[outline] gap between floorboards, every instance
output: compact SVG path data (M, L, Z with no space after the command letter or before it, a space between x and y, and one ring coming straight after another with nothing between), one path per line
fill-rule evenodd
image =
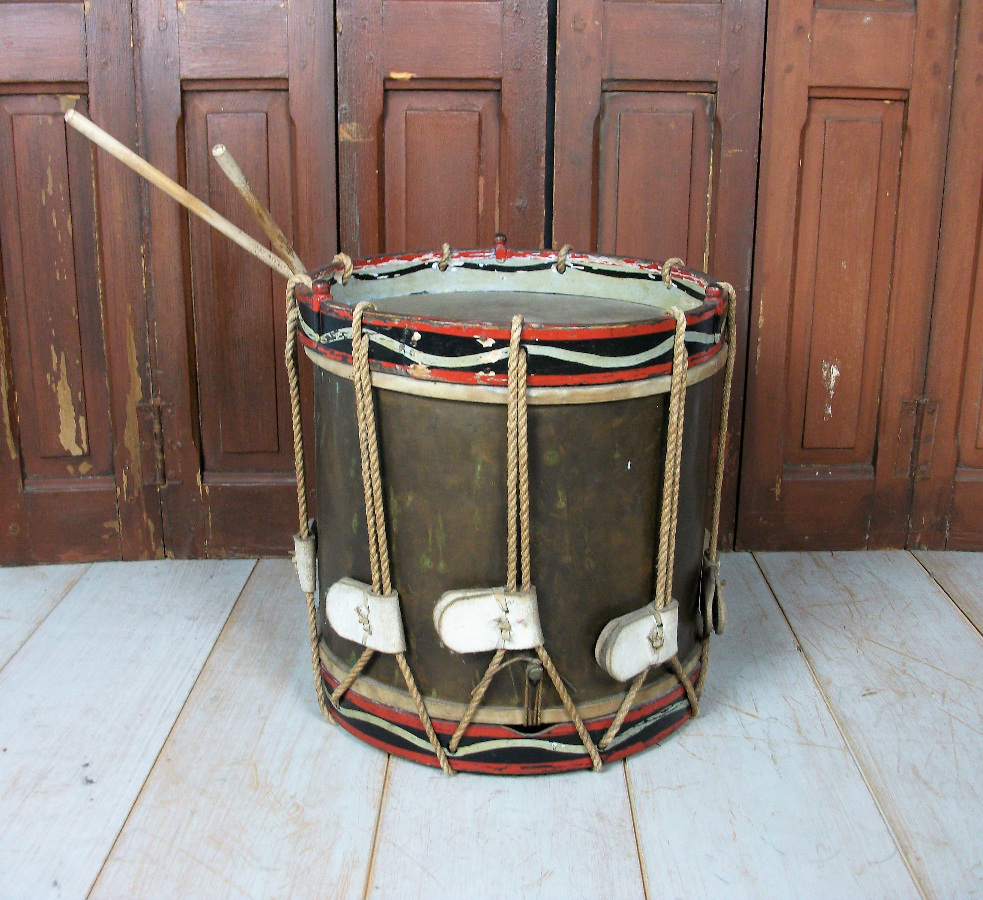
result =
M0 673L15 658L24 646L29 642L31 638L44 623L52 613L65 599L73 590L91 568L92 563L88 563L74 580L67 584L61 594L46 613L40 618L23 638L15 651L0 666Z
M960 603L956 600L941 581L933 575L933 574L922 561L917 554L907 551L910 555L923 570L926 574L939 588L955 608L977 633L983 638L983 631L970 616Z
M380 793L369 859L363 893L363 900L368 900L371 891L377 851L380 829L392 762L392 755L387 753L382 788Z
M643 891L645 900L652 900L644 861L642 846L639 834L633 793L626 759L622 759L621 763L623 770L635 843L638 862L640 869Z
M227 628L229 620L256 572L259 560L256 558L234 602L229 607L229 611L201 667L193 680L177 714L174 718L164 740L161 744L152 764L148 769L139 790L135 795L130 807L105 856L101 865L86 894L87 899L91 895L115 849L121 835L125 829L136 806L169 740L198 682L209 663L215 650Z
M758 558L760 554L752 551L751 555L794 639L796 646L807 666L814 683L835 724L872 799L919 894L925 900L930 899L899 839L898 832L873 788L867 773L861 763L851 737L845 728L822 684L817 672L778 596L776 589Z

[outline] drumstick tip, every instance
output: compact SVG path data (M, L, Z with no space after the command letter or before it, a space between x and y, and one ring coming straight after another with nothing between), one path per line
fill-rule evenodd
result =
M64 117L65 121L70 124L76 115L76 111L74 108L70 108L65 112Z
M217 159L227 153L227 149L225 145L221 143L214 145L211 152L213 156Z

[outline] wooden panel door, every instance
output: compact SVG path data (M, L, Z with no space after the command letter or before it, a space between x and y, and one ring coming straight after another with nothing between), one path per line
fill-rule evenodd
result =
M149 194L149 294L154 315L153 350L163 441L164 484L161 490L166 552L179 557L245 555L285 552L296 529L296 501L289 402L282 361L285 328L284 281L156 191ZM148 159L262 242L266 239L210 155L213 144L225 143L306 264L313 268L330 260L336 248L333 16L330 5L304 0L288 5L272 0L135 0L144 148ZM308 367L302 367L305 404L312 394Z
M914 474L915 491L909 539L910 546L967 550L983 550L983 156L980 149L983 132L983 5L964 2L960 19L940 245L928 369L921 410L921 423Z
M73 105L132 147L136 147L136 111L130 43L130 8L126 0L0 3L0 326L0 564L145 557L161 554L162 544L142 269L139 185L137 177L91 146L65 125L61 114Z
M738 545L761 549L902 547L907 540L913 463L920 412L938 240L958 1L916 4L905 0L793 0L770 4L755 263Z
M554 206L554 243L603 253L661 259L676 256L733 284L738 291L740 348L746 346L754 216L765 9L765 1L684 2L601 0L559 0L557 34ZM721 537L725 547L733 540L743 399L744 351L739 352L733 392Z
M527 5L501 0L338 0L338 109L340 228L342 249L354 256L436 249L445 241L458 248L492 245L495 231L504 231L513 247L540 248L544 236L547 45L546 0L534 0Z

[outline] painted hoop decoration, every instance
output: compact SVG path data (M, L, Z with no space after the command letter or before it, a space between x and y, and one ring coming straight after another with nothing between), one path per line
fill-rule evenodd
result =
M674 321L667 311L671 304L682 306L686 316L686 346L691 368L709 361L721 351L728 299L718 285L701 273L678 266L671 271L671 288L663 283L661 265L569 252L563 273L557 271L556 253L476 250L451 252L442 271L443 253L422 253L372 259L355 264L349 283L342 285L340 263L316 274L311 295L298 291L301 342L314 356L351 366L351 313L358 301L369 298L377 308L365 315L364 324L370 334L372 371L452 384L505 386L507 378L508 324L483 321L480 315L444 320L425 313L397 312L398 300L466 291L475 293L477 313L481 294L506 290L534 296L608 298L643 308L627 321L590 324L526 320L522 334L529 356L528 384L530 388L614 384L668 375L671 371ZM543 303L543 317L549 319L548 304Z

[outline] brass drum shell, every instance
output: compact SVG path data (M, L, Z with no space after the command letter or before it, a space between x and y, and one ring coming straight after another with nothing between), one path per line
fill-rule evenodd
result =
M607 621L649 603L653 595L669 394L664 392L603 402L550 404L547 395L529 406L532 580L537 590L546 647L584 716L617 709L625 686L611 679L594 660L595 641ZM459 717L492 654L458 655L443 647L433 624L432 607L446 590L503 585L506 578L506 406L376 388L375 398L393 582L399 594L408 645L407 659L433 715ZM327 588L344 575L371 582L353 387L345 372L315 365L318 554L321 605L322 663L337 676L353 664L363 649L337 636L323 621L323 601ZM698 596L707 512L716 377L704 377L687 387L673 593L680 603L679 656L686 663L695 655ZM522 724L526 667L518 663L494 679L474 721ZM407 710L414 709L394 659L377 653L358 682L359 693ZM543 698L543 722L567 720L553 686L546 680Z

